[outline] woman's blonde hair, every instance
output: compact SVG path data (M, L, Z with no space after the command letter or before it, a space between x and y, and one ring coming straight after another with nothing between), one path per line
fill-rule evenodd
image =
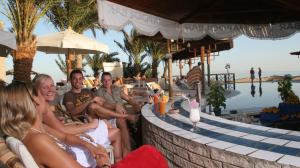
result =
M33 85L33 91L34 95L38 95L38 89L39 89L41 85L43 80L48 79L52 79L51 76L50 76L46 74L40 74L36 75L32 81Z
M0 120L1 132L8 136L12 136L21 140L24 138L35 121L37 112L32 95L32 86L24 83L18 82L14 82L5 87L5 89L0 90Z

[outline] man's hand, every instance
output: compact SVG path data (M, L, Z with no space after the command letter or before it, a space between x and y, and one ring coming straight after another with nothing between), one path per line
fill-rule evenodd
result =
M127 114L127 112L123 106L124 105L116 104L116 112L122 114Z
M110 164L109 157L107 152L105 148L100 145L97 145L97 147L93 146L89 148L89 150L92 155L96 160L98 166L103 167L101 166L107 165L109 166Z
M95 97L91 100L101 106L103 106L103 104L105 101L105 99L101 97L97 96Z

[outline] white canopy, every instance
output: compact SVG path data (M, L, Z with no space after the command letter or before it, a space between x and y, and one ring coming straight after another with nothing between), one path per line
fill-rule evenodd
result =
M37 50L40 51L44 52L48 54L68 54L68 52L74 52L77 54L93 54L101 52L108 53L109 49L107 45L101 43L93 39L87 37L81 34L77 33L70 29L66 29L68 30L43 36L41 36L37 37Z
M117 77L123 77L123 67L122 62L103 62L104 73L105 72L110 72L114 80Z
M0 56L6 56L8 54L9 50L14 49L14 51L17 47L16 46L16 42L15 35L9 32L8 32L1 30L0 31Z
M98 15L100 26L111 29L119 30L123 29L125 25L131 23L138 32L148 36L152 36L159 32L167 39L176 39L180 38L190 40L197 40L202 38L208 35L216 39L221 39L234 38L243 35L247 36L251 38L268 39L282 38L287 37L295 33L300 30L300 22L285 23L273 24L259 24L255 25L237 24L216 24L194 23L186 23L180 24L174 21L166 19L149 14L130 8L105 0L97 0L98 6Z

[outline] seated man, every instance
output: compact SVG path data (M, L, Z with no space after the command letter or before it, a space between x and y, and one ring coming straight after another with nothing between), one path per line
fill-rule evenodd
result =
M112 78L110 73L108 72L103 72L102 76L101 77L101 81L103 85L96 91L96 95L104 98L107 102L116 104L123 105L123 99L125 100L134 107L135 111L140 111L141 109L141 105L134 100L132 100L134 99L123 92L121 90L118 86L112 84ZM122 130L121 129L122 140L124 144L130 145L129 143L130 141L125 137L129 137L128 132L122 132Z
M122 142L124 142L123 138L124 139L129 139L129 134L127 138L123 136L122 132L128 132L125 119L132 117L124 113L126 113L125 109L120 105L114 104L108 102L104 99L100 97L94 95L94 93L90 90L82 89L83 85L82 86L83 80L83 73L79 70L73 70L70 75L70 81L72 86L71 90L64 95L63 103L68 111L73 116L89 116L93 118L109 119L113 118L117 118L117 124L121 131L122 138ZM123 144L122 147L123 157L127 155L130 151L130 148ZM117 110L115 112L111 110Z
M52 79L49 75L43 74L39 74L33 79L34 91L40 96L44 98L49 105L51 104L52 107L48 106L48 110L43 116L43 122L47 125L55 129L68 134L85 134L91 137L94 142L103 146L107 147L110 142L114 147L114 155L116 162L122 159L121 143L121 139L119 129L115 128L109 128L104 121L96 119L89 123L81 123L80 120L76 120L66 114L66 112L59 111L60 104L56 105L54 110L53 102L55 98L56 93L54 83ZM65 125L59 121L59 117L64 117L63 120L71 124ZM54 114L60 112L65 114L57 116ZM74 122L79 123L79 125L73 124Z

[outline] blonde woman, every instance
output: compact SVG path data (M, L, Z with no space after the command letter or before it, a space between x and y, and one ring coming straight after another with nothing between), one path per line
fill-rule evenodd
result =
M68 146L65 144L86 148L89 152L98 162L92 167L101 166L105 167L109 162L105 149L100 146L95 146L83 140L76 136L70 134L66 134L52 129L42 124L42 116L46 111L47 103L44 98L40 96L36 93L32 95L32 88L24 83L20 82L14 82L1 91L0 96L0 109L1 107L0 119L1 131L8 136L15 137L23 142L35 160L39 167L60 168L79 168L82 166L76 162L73 155L66 152Z
M55 114L59 109L55 108L56 111L52 111L51 109L48 109L47 112L43 114L43 120L45 124L52 128L60 131L65 133L74 134L86 134L90 136L97 144L107 147L111 143L114 148L114 157L116 162L122 159L121 141L121 137L120 132L118 128L109 128L103 120L94 119L89 123L83 123L79 125L73 124L70 120L71 124L65 125L61 122L59 120L56 115L64 116L64 120L67 118L72 121L72 116L66 111L60 112L64 114ZM54 82L50 76L46 74L38 74L33 80L34 91L41 97L45 99L48 104L54 104L53 102L55 98L56 94L55 85L54 87ZM75 148L71 148L76 152L82 153ZM87 161L83 155L83 162L87 162ZM76 159L81 159L80 157Z

